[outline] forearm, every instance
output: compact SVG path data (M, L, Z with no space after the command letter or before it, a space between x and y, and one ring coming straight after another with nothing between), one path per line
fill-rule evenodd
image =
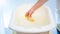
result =
M35 3L33 7L26 13L26 16L32 17L31 16L34 12L36 10L44 4L47 0L38 0L37 3Z
M40 7L46 2L49 0L38 0L38 1L30 10L34 12L34 11Z

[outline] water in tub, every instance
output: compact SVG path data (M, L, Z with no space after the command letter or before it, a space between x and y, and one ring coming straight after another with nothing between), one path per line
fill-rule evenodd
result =
M28 4L30 5L26 4L24 4L22 5L17 7L16 10L13 11L16 11L15 14L14 18L15 17L13 21L13 25L14 24L18 26L21 26L25 28L40 28L42 26L48 25L50 23L48 11L46 7L44 6L42 6L35 11L33 15L32 13L32 19L30 20L26 19L26 15L25 17L26 12L34 5Z

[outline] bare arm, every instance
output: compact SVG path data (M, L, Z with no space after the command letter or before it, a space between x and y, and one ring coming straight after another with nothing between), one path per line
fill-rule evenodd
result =
M32 17L31 16L34 12L36 10L40 7L47 1L49 0L38 0L36 4L26 13L26 16Z

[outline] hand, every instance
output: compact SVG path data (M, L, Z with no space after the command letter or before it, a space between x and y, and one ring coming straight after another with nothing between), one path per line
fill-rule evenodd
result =
M34 11L30 10L25 14L25 16L30 17L32 17L32 15Z
M28 20L31 22L32 22L36 21L32 18L33 11L29 10L25 15L25 16L27 19Z

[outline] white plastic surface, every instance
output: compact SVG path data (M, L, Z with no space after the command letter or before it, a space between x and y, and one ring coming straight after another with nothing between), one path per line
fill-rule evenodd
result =
M33 33L44 32L48 31L54 28L55 27L55 23L50 9L48 6L43 6L46 7L49 13L47 14L49 14L50 24L49 24L45 26L43 26L39 28L25 28L21 26L17 26L17 25L13 23L13 21L14 19L15 14L14 16L15 12L13 12L13 14L12 18L13 18L13 19L12 19L11 19L9 27L10 28L16 31L21 32Z

